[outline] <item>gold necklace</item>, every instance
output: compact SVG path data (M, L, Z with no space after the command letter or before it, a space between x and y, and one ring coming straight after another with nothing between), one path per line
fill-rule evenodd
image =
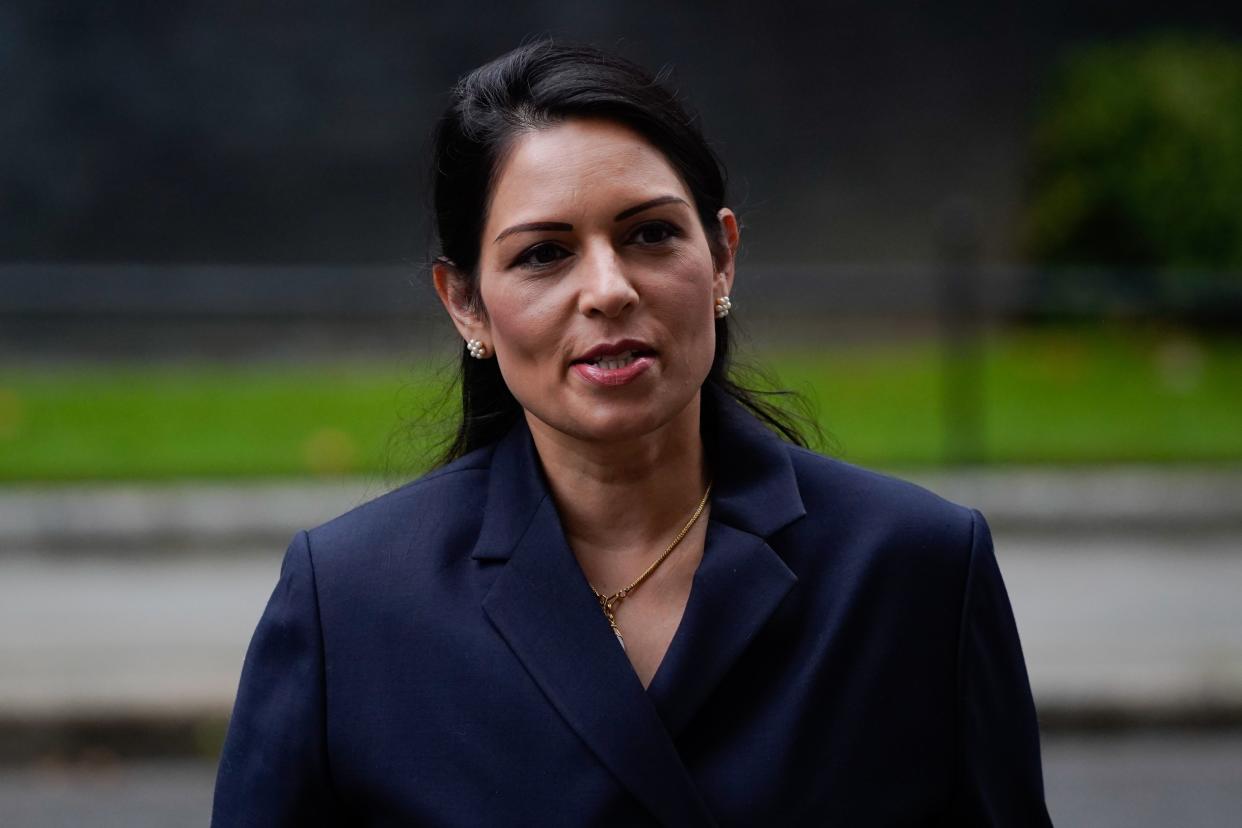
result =
M712 486L710 481L693 514L660 557L656 560L630 585L608 596L603 596L592 584L591 589L600 604L601 608L620 644L625 650L625 642L615 618L615 608L624 598L634 590L664 561L686 536L704 511Z

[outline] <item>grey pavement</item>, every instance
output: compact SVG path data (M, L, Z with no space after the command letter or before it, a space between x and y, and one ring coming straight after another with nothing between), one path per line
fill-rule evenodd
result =
M33 487L0 487L0 550L23 548L77 549L157 547L164 551L189 545L219 546L278 540L321 522L388 490L379 478L348 478L314 482L263 482L53 485ZM1081 530L1242 529L1242 466L1180 467L984 468L900 474L954 501L980 508L995 528Z
M166 560L134 558L85 560L9 555L0 558L0 715L38 718L188 714L226 714L235 690L245 646L277 577L281 550L269 549L244 558L231 553L218 558L173 556Z
M191 712L224 713L231 703L245 646L277 576L282 547L242 552L86 560L19 553L0 556L0 713L41 716ZM1242 705L1242 539L1242 534L1213 534L1191 539L1045 536L997 533L998 556L1017 618L1038 705L1049 716L1063 718L1103 711L1156 720L1173 719L1203 708L1235 714Z
M351 480L315 484L102 486L0 489L0 720L226 714L231 704L245 646L273 585L286 542L298 528L315 525L383 490L374 482ZM1074 724L1104 717L1139 722L1242 721L1242 496L1242 469L1020 470L943 473L916 478L950 498L982 508L992 523L998 556L1019 624L1038 706L1046 722Z
M29 551L156 551L161 553L204 546L213 550L287 540L298 530L316 525L388 490L379 480L347 478L319 481L126 484L93 483L0 488L0 552Z

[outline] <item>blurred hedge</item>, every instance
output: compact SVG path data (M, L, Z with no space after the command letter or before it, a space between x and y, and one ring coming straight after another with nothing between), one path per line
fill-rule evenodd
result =
M1053 75L1037 116L1032 162L1031 197L1027 221L1027 251L1037 264L1145 268L1242 270L1242 45L1218 39L1166 35L1136 42L1088 46L1068 55Z

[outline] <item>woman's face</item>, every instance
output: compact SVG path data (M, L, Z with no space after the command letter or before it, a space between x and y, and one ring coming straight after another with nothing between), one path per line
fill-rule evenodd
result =
M655 431L690 409L711 367L715 349L714 300L730 291L738 232L733 213L721 210L725 253L715 262L690 192L662 153L631 129L608 120L578 119L518 136L498 174L481 243L478 284L484 311L471 313L452 301L441 273L436 282L464 337L481 339L495 355L505 382L529 416L567 435L590 441L622 441Z

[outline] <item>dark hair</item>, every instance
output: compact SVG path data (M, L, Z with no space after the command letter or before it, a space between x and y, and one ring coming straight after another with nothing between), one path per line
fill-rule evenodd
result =
M705 141L694 119L662 81L631 62L592 47L540 41L520 47L474 70L454 85L450 104L435 133L432 178L433 200L441 261L452 266L465 281L470 301L477 301L478 264L482 235L495 176L516 136L553 125L572 117L597 117L616 121L638 132L666 156L688 186L714 258L723 257L725 244L717 213L725 206L726 180L723 165ZM473 360L463 347L460 366L461 414L455 437L440 460L444 464L500 438L522 415L522 409L505 384L495 359ZM717 319L715 357L706 381L733 397L776 432L797 445L808 444L796 416L761 397L789 392L762 392L744 387L730 378L730 343L728 319Z

